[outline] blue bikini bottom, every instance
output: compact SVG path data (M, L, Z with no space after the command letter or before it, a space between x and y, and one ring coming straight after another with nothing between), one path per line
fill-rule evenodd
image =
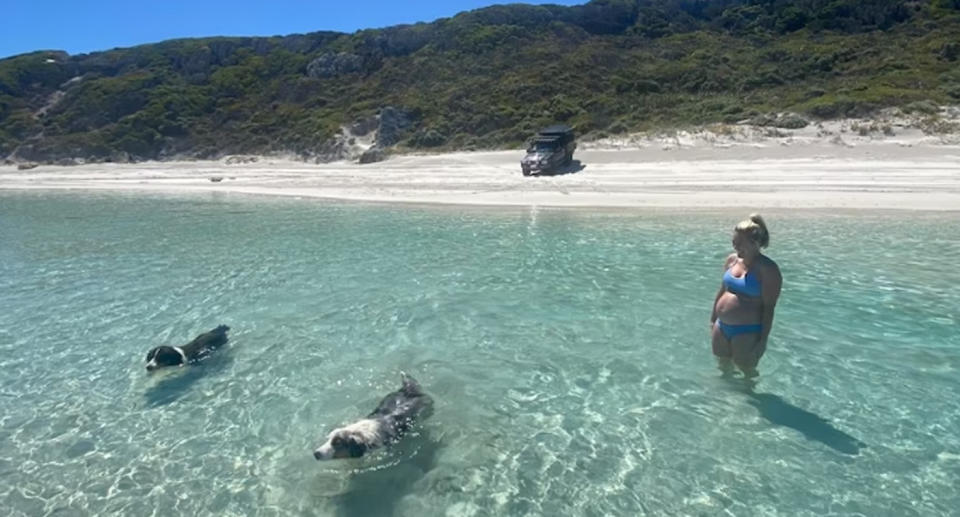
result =
M716 324L728 341L738 335L752 333L762 333L762 325L760 324L732 325L723 323L719 319L716 320Z

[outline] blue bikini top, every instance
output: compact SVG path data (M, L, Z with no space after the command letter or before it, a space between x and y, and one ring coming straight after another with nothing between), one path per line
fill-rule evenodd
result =
M748 271L743 277L735 277L731 272L732 267L726 271L723 276L723 284L727 289L736 294L751 297L757 297L761 296L761 286L758 278L752 271Z

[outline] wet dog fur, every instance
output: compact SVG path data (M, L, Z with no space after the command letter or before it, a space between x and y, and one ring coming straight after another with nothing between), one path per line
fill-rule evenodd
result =
M402 385L400 389L385 396L374 411L365 418L330 432L325 442L314 451L314 457L318 460L325 460L361 457L373 450L396 443L418 421L429 416L432 411L433 399L424 392L416 380L406 374L402 374Z

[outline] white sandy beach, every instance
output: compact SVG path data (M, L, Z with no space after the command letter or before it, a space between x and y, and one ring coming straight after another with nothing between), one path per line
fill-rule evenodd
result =
M953 140L933 139L915 135L877 139L849 134L827 138L776 138L720 139L690 133L640 142L631 140L582 143L575 157L580 166L563 174L523 178L519 166L523 150L397 156L380 163L364 165L347 162L316 164L262 157L254 163L228 165L224 161L158 162L131 164L92 164L66 167L44 166L22 171L13 166L0 166L0 190L39 189L115 190L163 192L222 192L364 201L477 205L528 205L561 207L804 208L960 210L960 145ZM222 181L212 182L210 177L223 177Z

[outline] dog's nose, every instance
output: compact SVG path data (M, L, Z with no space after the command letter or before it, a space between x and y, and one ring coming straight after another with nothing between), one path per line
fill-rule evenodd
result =
M314 456L316 460L321 460L323 459L323 455L318 451L320 450L315 450L313 453Z

